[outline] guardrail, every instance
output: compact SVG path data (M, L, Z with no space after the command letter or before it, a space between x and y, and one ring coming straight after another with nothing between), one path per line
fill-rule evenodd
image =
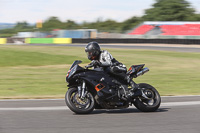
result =
M89 43L87 42L95 41L101 43L148 43L163 44L200 44L200 39L104 39L100 38L102 39L72 39L72 43Z
M40 44L38 43L43 44L71 44L72 43L72 39L70 38L26 38L25 41L25 43L32 44Z

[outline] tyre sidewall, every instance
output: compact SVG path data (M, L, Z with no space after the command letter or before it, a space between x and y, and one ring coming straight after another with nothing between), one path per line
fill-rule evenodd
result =
M95 103L93 95L90 93L91 95L91 102L92 100L90 107L86 109L82 110L84 109L80 109L75 106L71 100L71 97L72 93L76 92L77 91L79 90L76 88L69 88L67 92L66 93L65 97L65 101L70 110L76 113L77 114L87 114L93 111L95 106Z
M156 111L159 107L161 102L161 99L159 94L157 90L152 86L148 84L144 83L137 84L139 85L139 88L146 88L150 89L154 92L156 97L157 97L157 101L156 102L153 106L151 105L146 105L142 103L139 99L140 98L136 98L135 102L134 103L135 107L141 111L146 112L152 112Z

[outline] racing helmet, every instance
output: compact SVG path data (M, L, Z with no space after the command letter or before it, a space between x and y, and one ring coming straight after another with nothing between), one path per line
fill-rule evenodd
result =
M87 54L89 60L97 60L98 59L101 52L101 50L99 44L96 42L90 42L90 44L89 42L85 48L85 51Z

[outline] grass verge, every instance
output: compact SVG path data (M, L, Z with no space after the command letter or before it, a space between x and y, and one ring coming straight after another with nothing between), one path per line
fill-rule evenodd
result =
M0 48L0 98L59 98L64 97L65 93L67 90L67 84L65 81L65 77L68 70L70 66L74 60L82 60L84 64L83 66L89 63L83 48L72 47L34 46L12 46L2 45ZM139 77L134 80L138 83L142 82L150 84L157 88L161 95L200 95L200 72L199 68L200 64L200 53L190 53L174 52L160 51L144 50L122 49L107 49L116 59L125 64L128 68L134 64L145 64L151 70L143 76Z

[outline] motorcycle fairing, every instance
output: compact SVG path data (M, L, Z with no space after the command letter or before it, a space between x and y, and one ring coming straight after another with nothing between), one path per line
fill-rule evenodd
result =
M95 89L97 92L103 89L104 88L106 87L101 83L97 85L96 84Z
M79 78L85 81L87 81L85 82L91 86L92 87L88 89L92 89L95 90L97 95L100 97L105 97L105 99L113 95L112 87L113 89L116 85L113 81L113 77L112 79L109 75L102 71L100 71L90 70L85 72L79 73L74 75L74 78L78 77Z
M139 65L132 65L127 72L128 75L134 75L138 73L136 72L139 72L145 65L146 64L143 64Z

